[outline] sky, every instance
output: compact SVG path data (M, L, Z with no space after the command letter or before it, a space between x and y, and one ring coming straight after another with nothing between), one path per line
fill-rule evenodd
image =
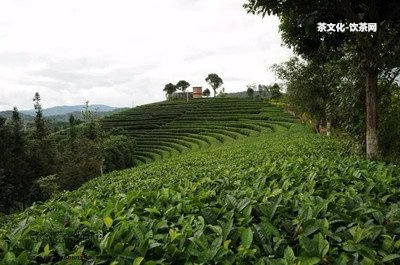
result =
M167 83L176 83L180 80L186 80L193 86L208 87L205 78L210 73L217 73L224 81L225 92L245 91L247 85L254 83L271 84L275 82L274 73L269 69L272 64L287 60L293 53L283 45L278 30L279 21L277 17L264 17L247 14L242 6L245 0L150 0L143 1L132 0L0 0L0 110L6 110L16 106L20 109L31 109L34 92L41 93L43 108L61 105L74 105L83 104L87 99L92 104L104 104L117 107L129 107L164 100L165 96L162 90Z

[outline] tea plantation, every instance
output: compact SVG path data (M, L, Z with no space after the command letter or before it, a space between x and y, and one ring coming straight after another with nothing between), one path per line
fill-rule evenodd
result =
M231 139L235 140L241 137L254 135L264 130L275 130L280 127L288 127L286 123L297 120L292 116L283 112L281 108L258 100L234 98L213 98L211 99L200 99L187 102L181 101L156 103L137 107L106 118L102 121L103 128L107 130L121 128L130 136L136 140L137 144L135 159L138 164L172 156L186 151L208 147L218 142L223 143Z
M347 142L314 134L277 107L267 103L225 99L214 99L189 103L161 103L136 108L105 119L103 125L110 129L115 126L122 127L138 142L137 160L143 162L154 161L126 170L113 172L90 181L77 190L64 193L42 204L33 206L23 212L2 219L0 226L0 264L243 264L400 264L400 169L396 166L366 160L350 153Z

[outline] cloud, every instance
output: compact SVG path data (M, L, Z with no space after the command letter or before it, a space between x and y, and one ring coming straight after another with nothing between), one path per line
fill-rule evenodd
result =
M45 107L69 104L80 104L86 100L116 106L128 106L152 102L164 99L163 87L167 83L185 79L193 85L207 86L204 79L210 72L217 72L224 80L224 85L227 91L243 91L248 83L274 83L273 73L268 70L269 66L290 57L292 51L282 46L278 30L279 20L275 17L268 17L264 19L246 13L242 6L244 0L220 0L216 1L184 0L147 1L129 0L61 0L57 1L47 0L38 1L30 0L1 0L0 5L0 95L2 99L0 109L9 109L16 104L20 109L31 108L33 95L37 90L41 93Z

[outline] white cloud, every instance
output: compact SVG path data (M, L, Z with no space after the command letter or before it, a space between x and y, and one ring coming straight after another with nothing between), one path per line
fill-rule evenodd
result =
M208 73L216 72L223 78L226 91L241 91L250 83L273 83L274 77L267 67L289 57L292 53L286 48L282 47L278 31L279 20L275 17L263 18L247 14L242 7L244 0L220 0L216 1L184 0L142 1L130 0L1 0L0 5L0 109L9 109L16 104L20 109L31 108L31 98L36 90L42 94L44 108L62 104L80 104L87 100L93 103L100 103L116 106L130 106L133 100L136 105L160 100L164 97L162 90L166 83L186 79L193 85L207 86L204 80Z

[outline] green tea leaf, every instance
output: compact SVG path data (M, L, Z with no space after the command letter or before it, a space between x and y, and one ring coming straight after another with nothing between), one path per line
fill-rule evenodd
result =
M296 259L296 257L294 253L292 248L288 246L285 249L284 254L284 258L287 262L289 264L294 264L294 263Z
M111 227L113 223L113 219L110 217L108 216L103 219L104 223L108 229L109 228Z
M391 255L386 255L388 256L383 257L382 262L385 262L393 260L398 259L400 258L400 255L398 254L389 254Z
M229 247L230 242L231 244L231 240L227 240L223 242L223 245L224 249L228 249Z
M138 257L134 259L133 264L134 265L140 265L144 259L144 257Z
M241 237L242 245L244 248L249 249L253 241L253 233L250 227L245 229L244 228L241 234Z

